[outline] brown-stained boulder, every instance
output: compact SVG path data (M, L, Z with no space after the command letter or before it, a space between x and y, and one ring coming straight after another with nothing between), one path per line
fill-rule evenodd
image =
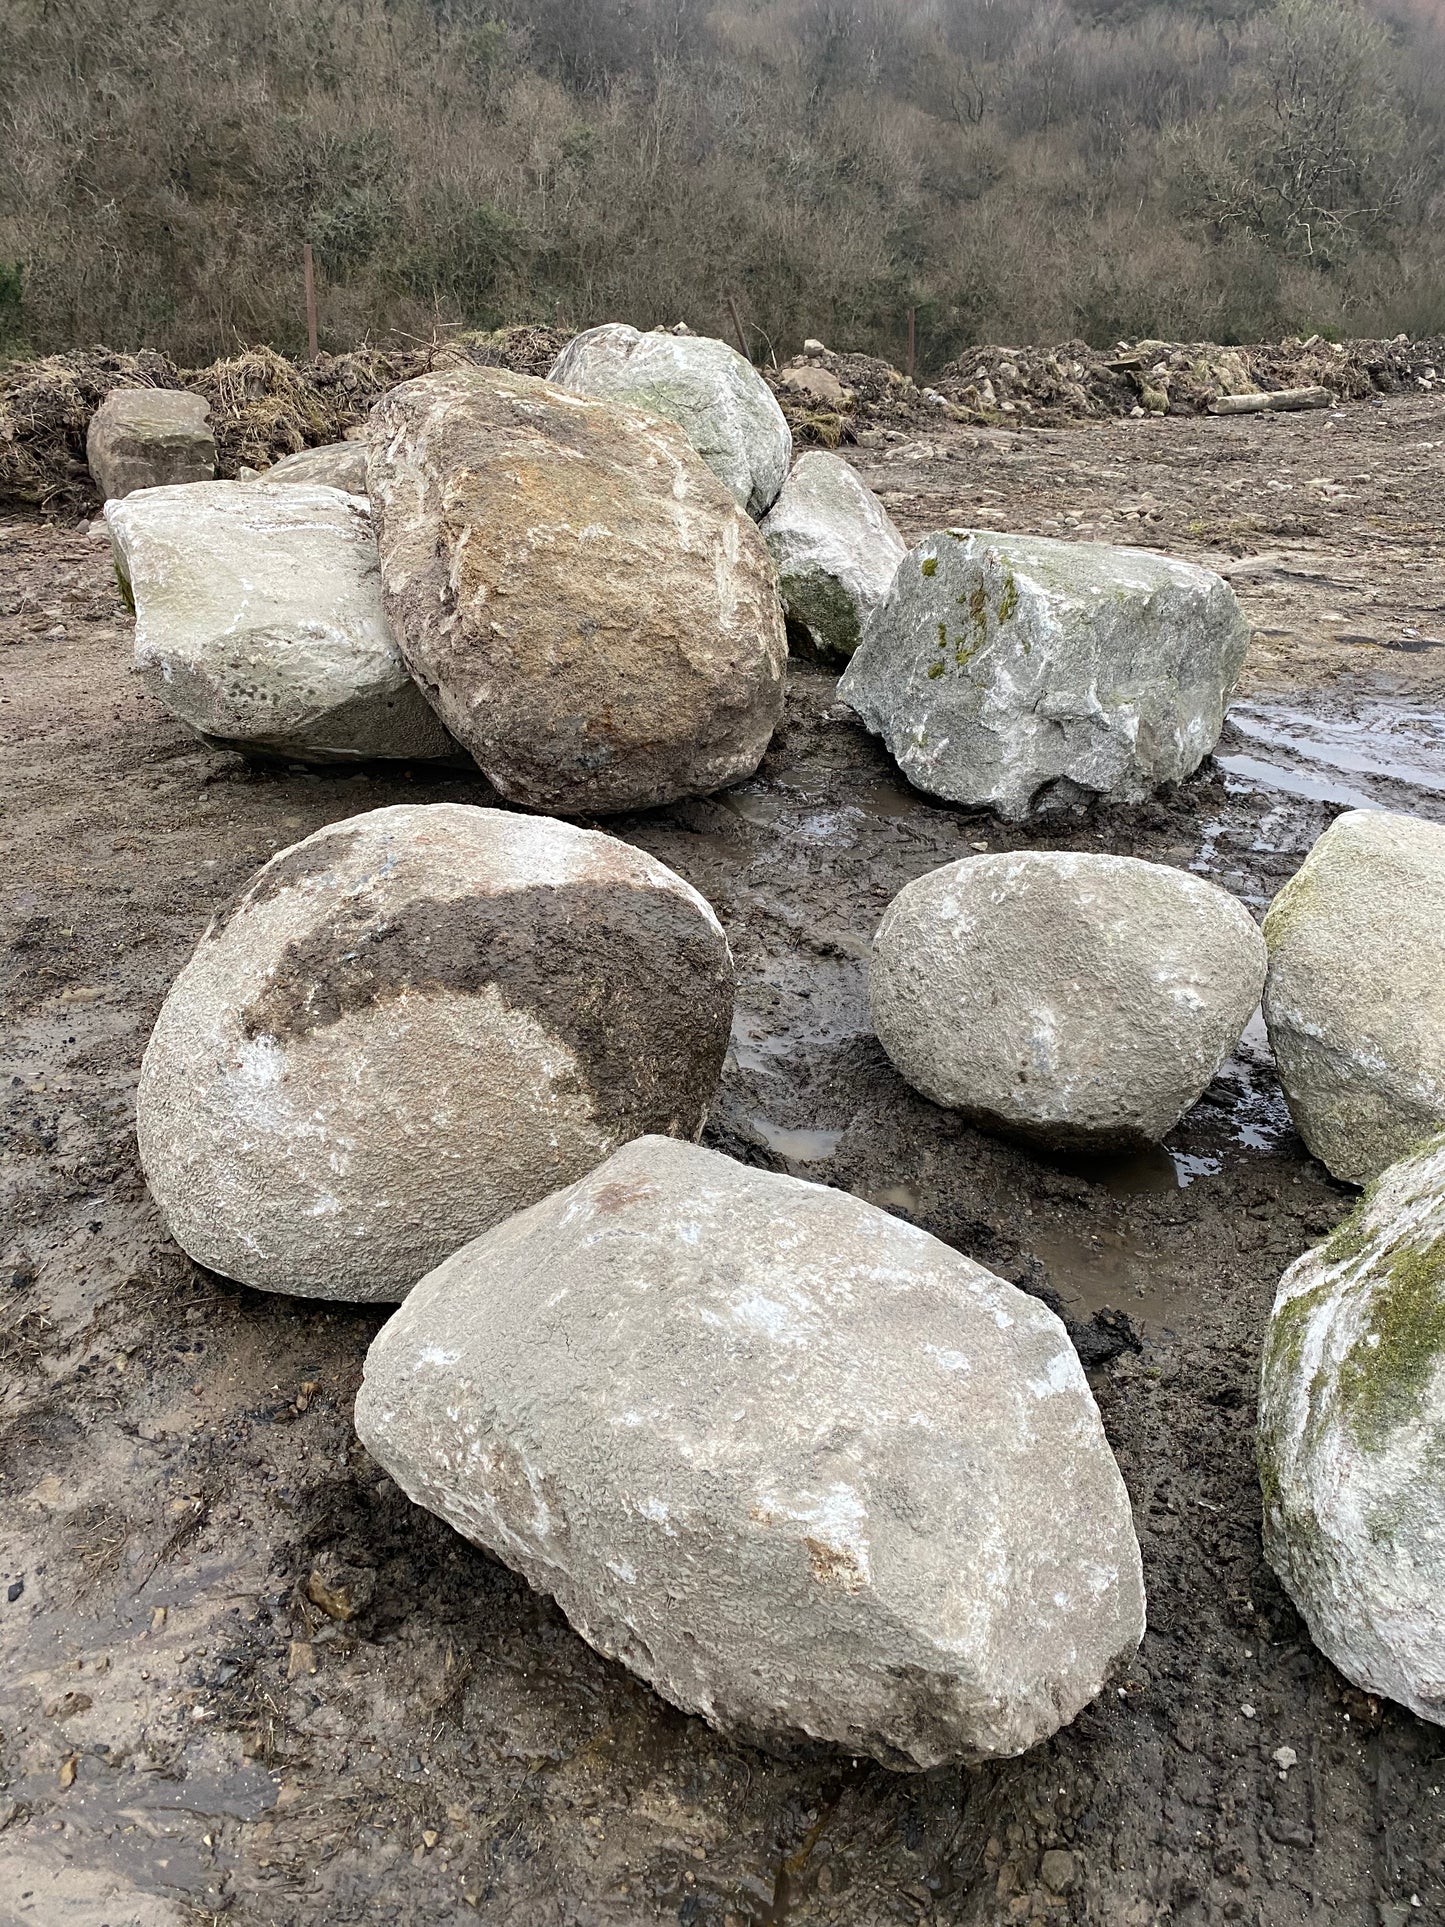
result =
M781 715L787 646L772 562L754 526L673 424L496 369L456 368L422 377L392 390L374 410L369 480L379 539L384 601L407 664L449 727L502 795L531 808L564 814L623 811L715 790L754 772Z
M524 815L452 803L383 808L329 826L273 858L214 920L168 994L143 1058L136 1115L142 1167L172 1234L194 1260L251 1286L308 1297L394 1301L457 1246L590 1170L631 1138L651 1132L694 1137L702 1128L727 1046L733 1007L733 965L725 937L705 899L654 858L600 832Z
M87 430L86 453L92 478L104 501L122 498L137 490L213 479L216 468L216 447L209 421L210 407L203 397L184 391L150 388L112 390L94 414Z

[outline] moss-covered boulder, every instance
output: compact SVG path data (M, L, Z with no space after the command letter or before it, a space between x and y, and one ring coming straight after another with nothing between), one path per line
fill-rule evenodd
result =
M889 587L907 548L883 505L846 460L821 450L801 455L760 529L778 570L779 586L791 635L801 630L809 647L819 655L850 657L857 648L864 627Z
M1363 1185L1445 1123L1445 827L1402 814L1361 810L1343 814L1316 842L1298 873L1279 891L1262 925L1271 957L1263 1010L1292 1117L1311 1152L1342 1180Z
M1265 1551L1322 1650L1353 1682L1403 1703L1422 1717L1445 1724L1445 1135L1436 1135L1412 1156L1390 1167L1329 1241L1298 1260L1282 1278L1267 1333L1262 1367L1258 1438Z
M1010 821L1096 796L1130 803L1190 774L1213 747L1248 643L1248 628L1229 585L1210 571L1148 551L947 528L927 536L901 563L839 685L839 694L884 741L904 773L919 789L957 803L991 807Z

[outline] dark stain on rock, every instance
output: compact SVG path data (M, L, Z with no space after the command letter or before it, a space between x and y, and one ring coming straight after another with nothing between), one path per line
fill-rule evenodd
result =
M369 895L347 898L308 938L286 945L271 984L241 1015L245 1034L288 1040L323 1030L349 1014L409 993L474 995L493 985L509 1007L527 1013L568 1046L576 1058L598 1121L627 1138L650 1132L691 1136L700 1128L716 1089L731 1027L735 977L724 937L690 904L670 891L610 883L577 883L445 901L420 897L384 912Z
M338 826L322 832L300 844L281 852L266 864L214 914L203 941L218 937L241 911L272 899L288 888L311 876L333 871L361 833L357 828Z

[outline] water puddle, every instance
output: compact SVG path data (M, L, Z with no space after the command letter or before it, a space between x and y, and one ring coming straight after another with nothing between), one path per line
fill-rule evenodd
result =
M1314 801L1336 804L1350 809L1377 810L1385 807L1360 791L1301 770L1284 767L1252 756L1216 755L1215 764L1247 789L1273 788Z
M1135 1323L1162 1326L1178 1322L1180 1304L1163 1261L1117 1230L1105 1229L1085 1234L1049 1228L1025 1234L1023 1244L1043 1265L1048 1283L1071 1314L1083 1323L1105 1308L1126 1312Z
M1227 718L1230 734L1248 746L1249 753L1217 756L1219 766L1242 783L1273 788L1312 800L1364 809L1398 807L1397 788L1445 799L1445 712L1374 700L1361 703L1352 715L1322 717L1281 705L1242 703L1232 707Z
M761 1115L754 1115L751 1121L759 1137L774 1154L790 1164L809 1164L822 1162L832 1156L844 1134L843 1130L813 1127L793 1128L779 1126Z

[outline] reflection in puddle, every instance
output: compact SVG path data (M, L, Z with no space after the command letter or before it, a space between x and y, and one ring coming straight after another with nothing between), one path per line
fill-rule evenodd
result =
M1023 1242L1044 1267L1047 1281L1069 1313L1085 1321L1106 1308L1126 1312L1135 1322L1159 1325L1171 1323L1179 1314L1178 1302L1161 1271L1159 1260L1116 1231L1106 1230L1084 1235L1059 1229L1028 1233Z
M842 1129L804 1128L788 1128L776 1125L764 1117L755 1115L751 1121L759 1136L772 1152L789 1163L804 1164L822 1162L832 1155L844 1134Z
M1379 777L1431 792L1445 792L1445 714L1375 701L1363 704L1356 715L1346 719L1326 719L1295 710L1267 705L1236 705L1228 718L1237 733L1267 748L1281 748L1309 762L1351 774Z
M1278 765L1250 756L1216 755L1215 761L1222 770L1250 787L1265 786L1313 800L1361 810L1377 810L1385 807L1358 790L1303 771Z

